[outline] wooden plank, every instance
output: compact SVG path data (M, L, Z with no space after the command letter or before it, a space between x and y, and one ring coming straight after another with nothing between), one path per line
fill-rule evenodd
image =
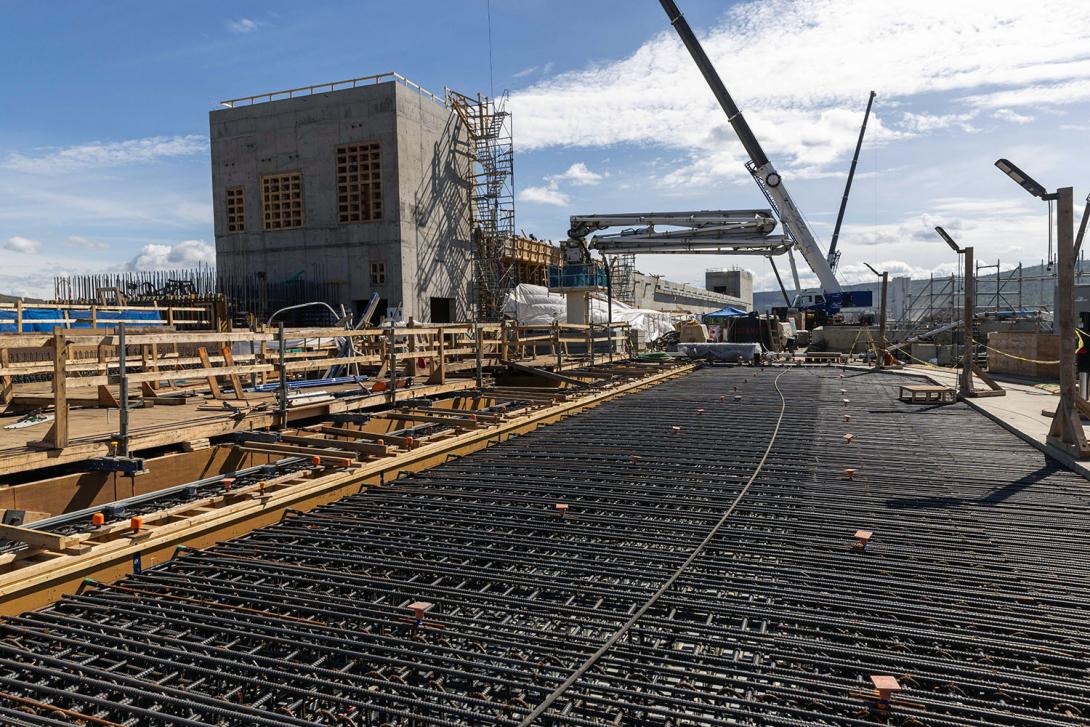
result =
M325 434L341 437L350 437L356 439L362 439L375 442L380 441L404 447L408 447L411 443L415 444L420 439L398 435L374 432L368 432L332 426L319 426L315 431Z
M126 341L132 345L170 344L208 344L217 342L256 341L269 341L274 340L273 334L244 332L233 333L203 332L178 332L130 333L126 331ZM77 329L71 332L71 337L82 345L106 345L115 346L119 344L119 337L108 333Z
M443 424L447 424L459 429L471 429L489 425L489 423L481 421L472 421L451 417L437 416L421 414L412 414L396 412L383 413L385 418L403 420L407 420Z
M34 547L41 547L56 550L63 550L67 548L74 542L72 536L68 536L25 528L17 526L0 524L0 538L24 543Z
M247 396L243 389L240 377L236 372L229 375L229 376L236 399L247 400ZM234 366L235 364L231 350L229 346L225 346L220 350L225 361L228 366Z
M98 394L97 399L100 406L120 409L120 402L113 394L109 387L101 385L97 387Z
M356 452L384 456L390 454L388 447L384 445L355 441L343 441L327 439L320 437L281 434L280 438L282 442L307 446L326 447L331 446Z
M211 371L212 367L208 357L207 350L203 347L199 347L198 353L204 368L209 371L207 378L208 385L211 391L213 398L219 400L224 398L217 381L215 373Z
M507 360L500 362L520 372L533 374L547 379L564 383L579 387L585 387L590 386L585 382L572 377L521 364Z
M259 442L238 445L234 445L236 449L242 451L278 455L285 457L296 456L310 457L315 456L332 459L349 460L354 460L358 457L358 453L344 450L338 450Z
M502 421L504 417L493 413L478 412L470 410L446 409L437 407L421 408L398 408L396 412L414 416L422 415L427 416L436 416L440 417L445 416L452 419L475 421L488 421L493 422Z

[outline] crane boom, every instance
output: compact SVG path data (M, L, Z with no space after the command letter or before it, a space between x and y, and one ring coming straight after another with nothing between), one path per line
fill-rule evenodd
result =
M841 227L843 220L860 153L866 130L868 120L876 93L872 90L869 95L868 101L850 167L836 221L830 243L827 260L831 268L835 271L839 258L839 254L836 249Z
M817 243L811 230L784 186L782 179L763 150L738 107L734 102L718 74L689 25L673 0L660 0L661 5L728 118L728 120L750 158L750 162L747 166L758 185L776 211L785 230L819 280L825 294L839 296L842 289L825 255Z

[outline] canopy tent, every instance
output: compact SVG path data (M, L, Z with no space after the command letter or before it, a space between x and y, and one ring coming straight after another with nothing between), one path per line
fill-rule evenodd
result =
M743 317L749 314L745 311L740 310L730 306L726 306L718 310L704 314L703 317L704 321L707 322L723 318Z

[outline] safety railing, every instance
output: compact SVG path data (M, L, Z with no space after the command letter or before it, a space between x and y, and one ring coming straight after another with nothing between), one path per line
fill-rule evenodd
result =
M385 72L378 74L264 93L256 95L221 101L220 105L229 108L259 104L277 100L301 97L361 86L372 85L388 82L396 82L432 100L445 108L447 107L446 99L433 93L396 72Z

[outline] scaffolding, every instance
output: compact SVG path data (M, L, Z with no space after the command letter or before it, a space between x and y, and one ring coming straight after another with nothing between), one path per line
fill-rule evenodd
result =
M447 89L448 102L464 126L467 133L459 136L468 164L466 177L470 184L469 214L474 254L473 266L478 298L477 320L486 321L499 320L502 316L501 309L504 298L515 282L514 267L504 253L514 230L513 144L510 113L507 109L507 94L495 100L479 93L473 98Z
M612 294L613 298L631 306L636 306L635 263L635 254L620 254L611 256L609 264L610 268Z

